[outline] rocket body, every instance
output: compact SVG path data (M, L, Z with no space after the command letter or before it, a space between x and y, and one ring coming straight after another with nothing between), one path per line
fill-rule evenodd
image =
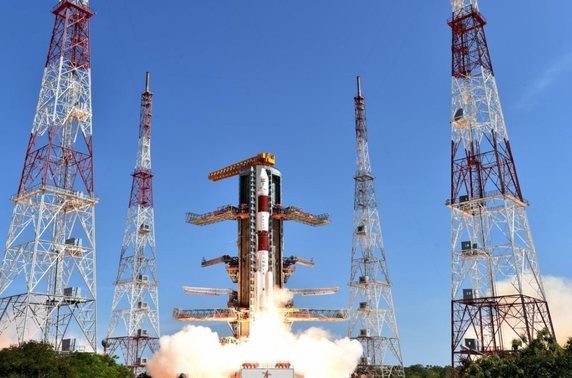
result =
M269 178L266 169L262 168L257 178L257 210L256 221L257 241L256 264L256 275L255 286L256 302L253 307L256 311L267 308L273 304L273 273L269 263L269 220L270 216L269 205Z

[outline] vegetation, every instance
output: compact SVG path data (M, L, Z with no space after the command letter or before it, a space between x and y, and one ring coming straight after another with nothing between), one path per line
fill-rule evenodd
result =
M406 378L452 378L452 370L450 366L440 367L442 366L433 366L431 365L425 366L418 364L404 368Z
M538 333L538 337L527 346L522 348L522 344L519 339L513 342L513 346L514 352L506 355L496 355L482 358L472 362L466 361L460 369L460 377L483 378L527 378L531 377L538 378L572 378L572 337L564 347L560 347L556 341L551 337L547 331L542 331Z
M70 377L79 378L87 377L94 378L133 378L133 374L131 370L122 365L117 364L113 357L106 355L101 355L89 353L82 353L76 352L70 354L68 357L69 364L75 369L74 374Z
M132 372L127 368L116 363L114 359L110 356L76 352L68 354L61 354L55 351L49 344L31 341L18 346L14 346L0 350L0 377L15 378L133 378Z
M18 346L14 346L0 350L0 377L17 378L133 378L132 372L124 366L120 365L110 356L76 352L68 354L62 354L57 352L48 344L31 341ZM572 378L572 337L563 348L544 330L527 346L523 348L521 340L513 341L513 352L505 355L495 355L481 358L475 361L465 361L458 371L460 377L483 378ZM405 368L406 378L452 378L452 367L413 365ZM142 374L137 378L149 378L148 374Z
M562 347L551 337L547 331L542 331L529 345L524 347L521 340L513 340L513 352L505 355L494 355L471 361L466 360L458 370L458 377L464 378L572 378L572 338L569 339L566 345ZM437 366L413 365L405 368L405 374L407 378L452 378L452 370L450 366L441 367Z

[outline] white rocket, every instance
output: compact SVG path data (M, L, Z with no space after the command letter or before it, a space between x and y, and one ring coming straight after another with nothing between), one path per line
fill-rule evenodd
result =
M256 270L255 293L256 303L252 304L255 311L268 308L273 305L273 290L274 284L273 273L269 265L269 219L270 215L269 208L269 180L266 169L262 168L257 178L257 212L256 221L257 241L256 264Z

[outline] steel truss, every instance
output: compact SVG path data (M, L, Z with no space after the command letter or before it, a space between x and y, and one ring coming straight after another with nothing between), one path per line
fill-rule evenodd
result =
M232 308L206 309L185 310L177 308L173 310L173 318L182 321L221 321L234 323L239 322L244 322L249 321L250 317L248 311L242 311ZM348 315L346 310L317 309L295 308L282 309L285 323L290 324L297 321L316 321L320 322L325 321L331 322L347 320Z
M198 225L206 225L229 220L242 219L248 218L249 214L246 204L244 206L238 207L231 205L224 206L214 211L203 214L191 213L186 213L186 221L191 224ZM273 207L273 219L292 220L305 224L314 226L323 225L329 223L329 214L312 214L304 211L297 207L293 206L282 207L281 205Z
M138 151L126 221L118 271L113 298L111 316L106 337L103 341L105 352L111 355L117 352L121 353L124 365L132 369L136 375L144 372L148 358L159 349L159 338L160 334L159 319L158 281L157 275L152 180L150 148L151 140L152 94L149 88L149 73L147 73L145 90L141 96L141 113Z
M453 322L452 326L454 338L452 342L455 347L454 357L457 365L466 359L472 359L487 355L508 353L511 349L506 347L507 342L514 340L519 340L527 343L536 338L538 332L544 330L550 321L550 315L545 301L524 295L511 295L470 299L464 299L452 301ZM463 344L463 339L466 333L470 333L476 342L474 348ZM508 341L503 335L512 337Z
M57 350L67 352L77 350L96 351L96 270L94 206L97 202L94 192L93 181L92 119L89 41L89 19L93 14L86 1L62 0L53 10L55 21L42 81L40 93L17 194L12 197L14 207L0 272L0 328L4 332L15 332L18 344L30 340L40 340L51 344Z
M349 317L348 336L362 343L363 353L355 373L365 374L369 377L405 377L397 325L387 264L383 244L379 212L375 192L374 181L369 157L365 111L365 100L361 93L360 79L357 77L358 92L355 98L357 161L356 167L353 224L353 237L351 263Z
M462 359L473 359L483 355L511 352L511 340L523 338L525 342L531 341L539 330L546 329L554 335L535 250L526 214L527 203L523 198L505 125L484 30L486 21L479 11L476 0L453 0L453 17L448 23L452 30L452 102L451 117L452 133L451 156L451 192L447 204L451 210L452 297L451 330L452 365L458 367Z

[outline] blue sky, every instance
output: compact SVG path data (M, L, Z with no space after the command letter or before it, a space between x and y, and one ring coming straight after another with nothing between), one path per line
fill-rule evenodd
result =
M300 298L296 304L318 308L339 308L347 306L351 245L355 153L353 101L356 74L361 75L367 109L370 150L402 346L405 363L447 364L449 360L450 292L449 210L443 205L449 191L450 32L445 20L451 15L448 0L365 0L358 2L330 0L271 2L261 1L128 1L94 0L90 4L97 13L91 24L96 193L102 198L96 210L98 259L98 339L105 337L136 152L140 92L144 89L144 71L151 71L151 87L155 94L152 149L162 334L174 333L184 325L171 319L172 308L225 307L225 298L186 296L180 286L232 287L222 266L201 269L201 258L236 253L236 224L230 222L199 228L184 223L186 211L205 212L237 201L237 179L213 183L207 180L208 172L263 151L274 152L283 175L283 201L314 213L329 212L332 224L318 229L288 222L285 229L285 253L315 258L315 269L300 267L289 282L291 287L340 286L336 296ZM482 1L481 10L489 22L486 31L508 130L523 192L531 204L528 214L543 274L572 279L571 249L570 142L572 135L568 113L572 96L572 28L562 15L572 14L572 2L567 0L535 1ZM51 1L34 1L23 6L13 3L0 14L0 39L3 49L0 64L0 113L3 133L0 139L0 198L0 234L4 242L13 208L8 199L16 191L34 113L52 26ZM345 325L322 325L336 334L345 335Z

